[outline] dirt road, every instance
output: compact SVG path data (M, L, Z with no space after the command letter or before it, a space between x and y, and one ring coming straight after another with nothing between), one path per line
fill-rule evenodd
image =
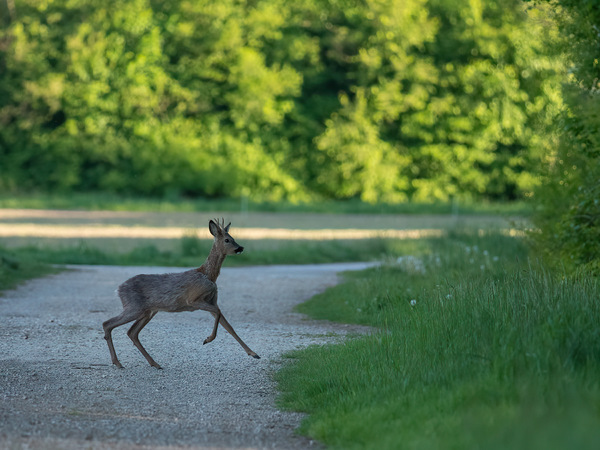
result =
M0 448L126 449L135 448L310 448L314 443L293 434L302 417L298 414L278 411L275 405L276 391L270 375L281 363L281 353L315 343L322 343L357 329L351 327L307 320L292 310L293 306L336 283L339 271L363 268L364 264L333 264L329 265L224 268L218 281L220 306L228 320L246 343L261 356L260 360L249 358L235 340L221 328L215 341L203 347L202 342L211 332L212 316L204 312L170 314L161 312L140 334L141 342L164 370L151 368L126 336L127 325L113 331L116 350L124 370L112 366L100 323L122 311L114 289L124 280L138 273L159 273L184 269L93 266L71 267L69 271L30 282L0 297Z

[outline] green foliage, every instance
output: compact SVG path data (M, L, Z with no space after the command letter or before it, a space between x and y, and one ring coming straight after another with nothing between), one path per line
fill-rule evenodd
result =
M129 1L54 0L50 1L16 0L6 25L0 29L0 192L43 190L68 192L86 190L165 196L251 197L256 200L360 199L367 202L431 201L461 198L516 199L527 195L536 184L539 163L553 141L546 129L562 103L557 91L563 66L554 49L555 27L544 19L545 11L531 10L526 13L519 1L372 0L351 3L335 0L285 1L281 0Z
M299 308L311 316L371 325L380 330L335 345L317 346L291 354L292 363L275 375L282 393L279 404L310 414L300 430L334 448L354 449L435 448L539 448L560 449L571 445L592 450L600 444L597 430L600 423L598 414L600 362L599 336L600 310L597 299L600 294L600 280L584 273L574 279L549 271L535 262L527 262L527 250L519 240L493 234L483 237L459 233L448 239L422 241L418 248L405 248L406 255L395 264L348 275L345 283L332 288Z
M585 1L565 0L540 0L536 3L549 3L557 9L556 20L564 37L563 48L570 62L570 83L565 85L563 94L567 108L557 123L560 134L560 143L548 163L544 182L536 194L539 206L535 221L541 232L537 237L548 254L572 266L588 265L600 271L600 115L600 98L598 94L600 73L598 24L600 20L600 2L596 0Z

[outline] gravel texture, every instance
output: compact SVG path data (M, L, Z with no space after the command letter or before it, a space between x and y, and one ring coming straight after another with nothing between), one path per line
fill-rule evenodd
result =
M282 364L281 353L312 344L331 341L361 328L310 320L292 311L293 306L337 283L339 271L362 269L367 264L329 264L323 265L224 268L218 280L220 308L240 337L263 359L257 360L248 356L234 339L221 327L216 340L204 346L202 342L212 331L213 319L207 312L159 313L140 334L141 341L163 370L150 367L125 334L130 324L114 329L113 337L117 354L125 369L119 369L112 365L101 325L103 321L120 313L122 308L114 290L126 279L139 273L160 273L184 270L176 268L90 266L73 266L59 274L30 281L15 290L6 292L0 298L0 448L70 449L191 448L270 448L293 449L317 447L315 443L294 434L302 415L278 410L275 405L276 391L270 374Z

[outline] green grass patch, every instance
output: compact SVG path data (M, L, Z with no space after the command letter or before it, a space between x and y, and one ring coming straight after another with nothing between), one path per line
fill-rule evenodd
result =
M311 347L291 354L292 362L275 375L282 393L278 402L284 407L310 413L299 431L336 448L369 448L378 449L415 448L600 448L600 355L600 280L585 274L569 276L547 270L542 264L529 260L527 249L520 240L498 235L480 236L456 233L447 238L422 241L395 264L346 275L346 281L300 306L299 310L317 318L372 325L376 328L372 335L351 339L341 344Z
M117 251L112 247L106 250L83 239L77 243L63 246L38 244L6 249L0 248L0 290L14 287L19 282L61 270L51 265L79 264L190 267L200 266L205 260L212 246L212 241L198 238L194 234L183 237L167 249L161 249L157 244L138 244L131 250ZM395 255L398 247L397 241L386 239L366 239L368 240L308 241L252 241L244 243L246 251L242 254L229 257L225 260L224 267L283 264L305 264L379 260Z
M20 283L26 280L49 274L58 272L60 270L49 265L43 263L34 257L6 250L0 247L0 291L16 287Z
M124 196L99 192L56 194L40 193L0 194L0 208L89 210L175 212L257 212L320 213L349 214L494 214L528 216L532 208L527 202L489 202L479 201L423 203L415 203L411 202L395 204L380 203L374 204L363 202L357 199L344 201L316 201L308 203L273 202L257 202L244 198L216 198L146 197Z
M12 253L28 260L35 260L42 263L61 264L141 265L152 266L172 266L189 267L202 265L212 246L212 241L190 236L181 237L179 244L168 250L162 250L153 244L135 246L132 250L123 252L105 251L82 240L76 245L60 247L45 245L32 245L11 249ZM361 240L303 241L251 241L245 244L245 250L243 254L230 257L225 260L224 266L270 265L275 264L305 264L379 260L397 254L398 241L390 239L367 239Z

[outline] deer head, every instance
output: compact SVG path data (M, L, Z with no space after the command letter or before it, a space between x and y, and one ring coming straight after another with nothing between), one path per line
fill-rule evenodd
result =
M211 234L215 238L213 246L222 254L225 255L239 254L243 252L244 247L240 246L229 233L230 223L225 227L223 218L220 223L218 219L214 220L210 220L209 225L209 230Z

